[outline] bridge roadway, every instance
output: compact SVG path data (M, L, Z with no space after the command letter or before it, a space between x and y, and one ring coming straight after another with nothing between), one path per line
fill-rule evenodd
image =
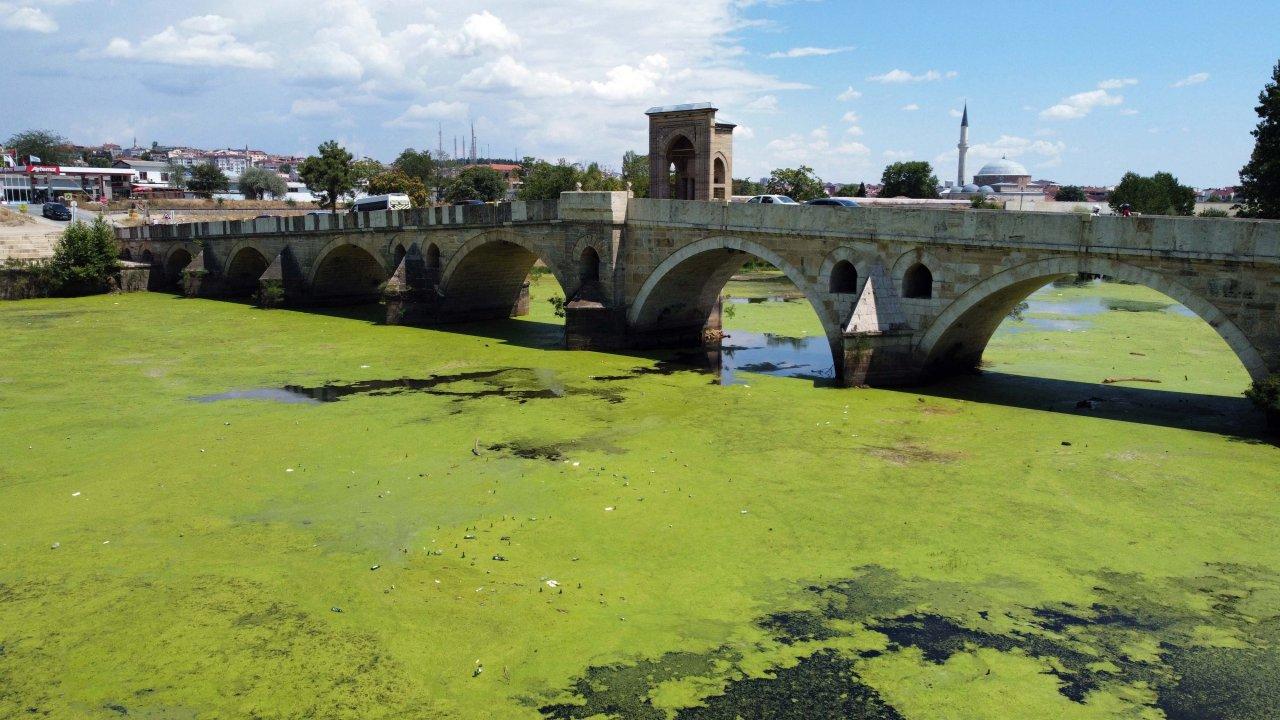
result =
M571 348L614 349L694 345L719 324L719 295L728 279L754 256L780 268L812 304L830 341L838 377L846 384L893 385L916 383L977 364L991 335L1013 307L1051 280L1084 272L1150 286L1188 307L1217 331L1256 380L1280 369L1280 222L1164 217L1129 217L954 209L797 207L631 198L626 192L569 192L557 200L332 216L327 215L120 229L121 257L152 262L153 287L179 287L190 296L246 296L264 286L280 286L289 305L386 301L388 322L427 326L505 317L527 308L526 277L540 259L566 291L566 344Z

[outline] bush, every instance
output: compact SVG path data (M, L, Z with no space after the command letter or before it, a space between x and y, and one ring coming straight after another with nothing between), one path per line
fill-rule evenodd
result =
M110 278L119 268L114 230L101 218L96 218L90 226L80 221L73 222L62 234L52 259L48 264L49 279L55 292L66 294L98 292L107 286Z
M1268 378L1258 381L1254 381L1249 389L1245 391L1245 396L1250 400L1260 409L1270 414L1280 413L1280 373L1272 373Z
M284 304L285 296L283 285L278 281L271 280L262 282L253 299L256 306L263 309L271 309L280 307Z
M553 296L547 300L553 307L555 317L564 318L566 314L565 309L566 302L564 298L559 296Z
M1230 216L1227 211L1219 208L1205 208L1199 213L1199 217L1204 217L1225 218Z

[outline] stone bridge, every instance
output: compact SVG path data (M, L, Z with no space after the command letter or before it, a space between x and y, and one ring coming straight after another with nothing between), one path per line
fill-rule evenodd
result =
M839 378L846 384L894 385L915 383L978 364L990 336L1014 307L1036 289L1061 277L1089 273L1149 286L1185 305L1217 330L1255 380L1280 370L1280 222L1164 217L1129 217L952 209L799 207L630 198L626 192L576 192L553 201L134 228L120 230L121 257L152 262L153 286L179 287L192 296L245 296L265 286L282 288L285 302L294 305L387 301L388 322L425 326L508 317L528 307L526 278L537 261L544 263L566 292L566 343L571 349L633 349L700 344L707 328L719 327L719 294L730 277L753 257L775 265L802 291L824 325Z

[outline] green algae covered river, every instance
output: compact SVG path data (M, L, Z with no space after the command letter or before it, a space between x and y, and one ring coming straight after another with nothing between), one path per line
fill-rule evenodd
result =
M810 351L818 319L767 275L731 283L725 350L712 359L560 351L548 277L534 283L533 316L490 325L430 330L379 325L377 308L317 312L263 311L239 304L146 294L2 303L0 315L0 718L1142 718L1275 718L1280 701L1280 453L1242 396L1246 373L1209 326L1143 287L1099 283L1044 288L991 341L982 373L908 391L830 388L830 358Z

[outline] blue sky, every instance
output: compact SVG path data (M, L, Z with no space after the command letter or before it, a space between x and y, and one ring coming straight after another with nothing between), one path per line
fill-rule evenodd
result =
M0 137L28 128L49 128L84 143L144 141L212 147L249 145L271 151L304 154L333 137L357 152L389 161L405 146L434 148L441 123L447 151L472 121L493 155L522 154L617 165L623 150L646 148L645 108L660 104L711 100L724 120L737 123L735 175L759 177L775 167L809 164L830 181L877 180L885 163L899 159L929 160L943 180L954 177L958 111L967 99L971 120L969 173L986 160L1008 154L1040 177L1075 183L1114 184L1125 171L1171 170L1189 185L1232 185L1251 149L1255 99L1280 54L1280 2L1238 2L1215 9L1203 3L1010 3L1000 7L948 2L882 3L715 0L679 3L651 0L544 0L540 2L449 0L235 0L178 3L147 0L0 0L0 31L6 50Z

